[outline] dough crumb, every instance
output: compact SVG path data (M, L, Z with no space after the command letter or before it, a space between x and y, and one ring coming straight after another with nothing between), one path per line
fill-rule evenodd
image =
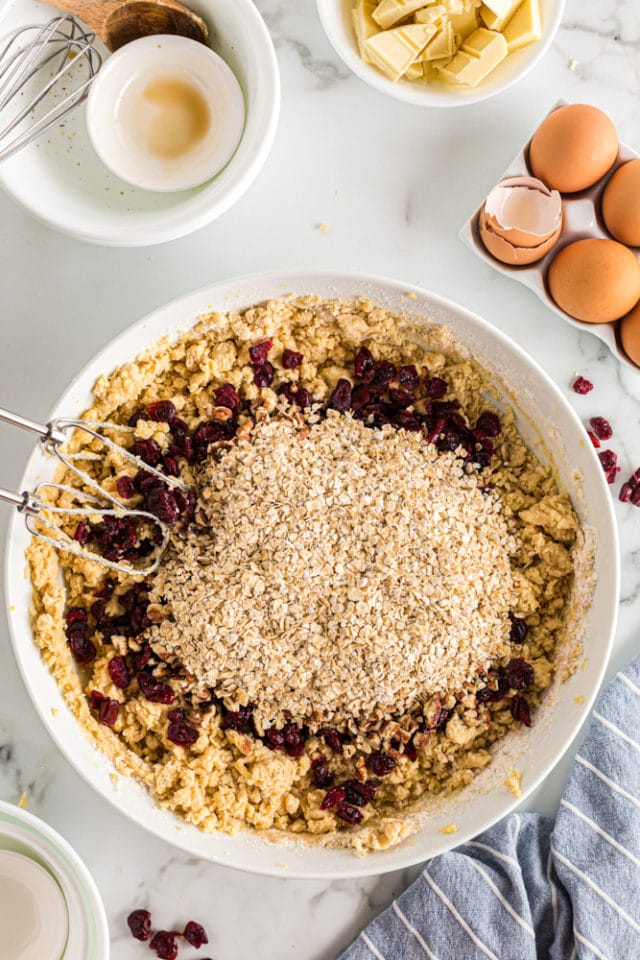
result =
M20 798L19 803L18 805L20 809L26 809L28 805L28 797L26 793L27 792L23 792Z
M502 784L509 789L518 800L522 796L521 783L522 772L516 769L511 769L508 776Z
M458 832L458 827L453 824L447 824L439 829L439 832L445 835L450 835L454 834Z

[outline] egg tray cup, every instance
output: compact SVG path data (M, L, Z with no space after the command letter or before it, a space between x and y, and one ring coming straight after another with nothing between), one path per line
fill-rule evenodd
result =
M545 256L533 264L516 266L504 264L493 257L486 249L481 239L479 225L482 206L477 209L462 227L459 236L466 245L498 272L519 282L533 291L544 304L565 321L581 331L591 333L603 342L617 359L636 373L640 373L640 367L634 364L624 351L620 343L618 330L619 322L595 324L578 321L562 310L552 298L548 290L547 277L550 264L563 247L580 240L593 238L616 240L606 228L602 215L602 196L612 174L626 162L640 158L639 154L623 143L619 143L617 158L612 168L590 188L573 194L561 194L563 217L562 229L558 241ZM511 163L499 181L518 176L534 176L529 163L529 141ZM549 113L569 103L560 99ZM630 248L639 260L640 248Z

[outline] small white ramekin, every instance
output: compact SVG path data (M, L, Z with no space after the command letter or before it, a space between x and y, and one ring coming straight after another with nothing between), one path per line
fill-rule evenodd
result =
M104 164L121 179L139 188L164 193L174 193L201 185L219 173L233 157L242 136L245 118L244 101L239 82L226 62L208 46L185 37L169 35L155 35L141 38L123 46L108 59L92 83L87 103L87 128L93 147ZM201 140L185 155L174 158L153 157L137 147L134 137L126 134L116 118L122 104L136 87L140 90L150 81L169 78L184 81L200 93L209 108L211 123Z
M110 960L110 938L105 910L96 885L87 868L76 852L59 834L40 819L14 805L0 801L0 848L22 853L41 864L57 881L65 898L69 919L69 936L62 960Z

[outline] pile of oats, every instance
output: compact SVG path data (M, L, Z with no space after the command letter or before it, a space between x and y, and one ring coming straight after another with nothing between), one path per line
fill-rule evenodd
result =
M500 501L493 493L479 489L477 473L468 471L454 453L439 453L418 434L386 427L374 430L331 410L325 420L308 424L280 417L257 423L249 440L208 461L200 478L200 528L176 539L152 587L155 602L163 604L164 619L150 630L149 641L163 657L179 661L193 676L231 704L253 704L255 721L265 727L286 722L347 724L401 715L432 693L459 689L505 652L514 595L510 559L516 547L501 513Z

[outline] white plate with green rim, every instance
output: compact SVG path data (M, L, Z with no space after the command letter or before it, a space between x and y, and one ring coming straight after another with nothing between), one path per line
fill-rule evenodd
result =
M106 913L96 885L84 863L65 839L43 821L22 809L0 800L0 850L7 850L22 854L37 862L55 878L63 894L68 911L69 931L67 944L60 960L110 960L110 942Z

